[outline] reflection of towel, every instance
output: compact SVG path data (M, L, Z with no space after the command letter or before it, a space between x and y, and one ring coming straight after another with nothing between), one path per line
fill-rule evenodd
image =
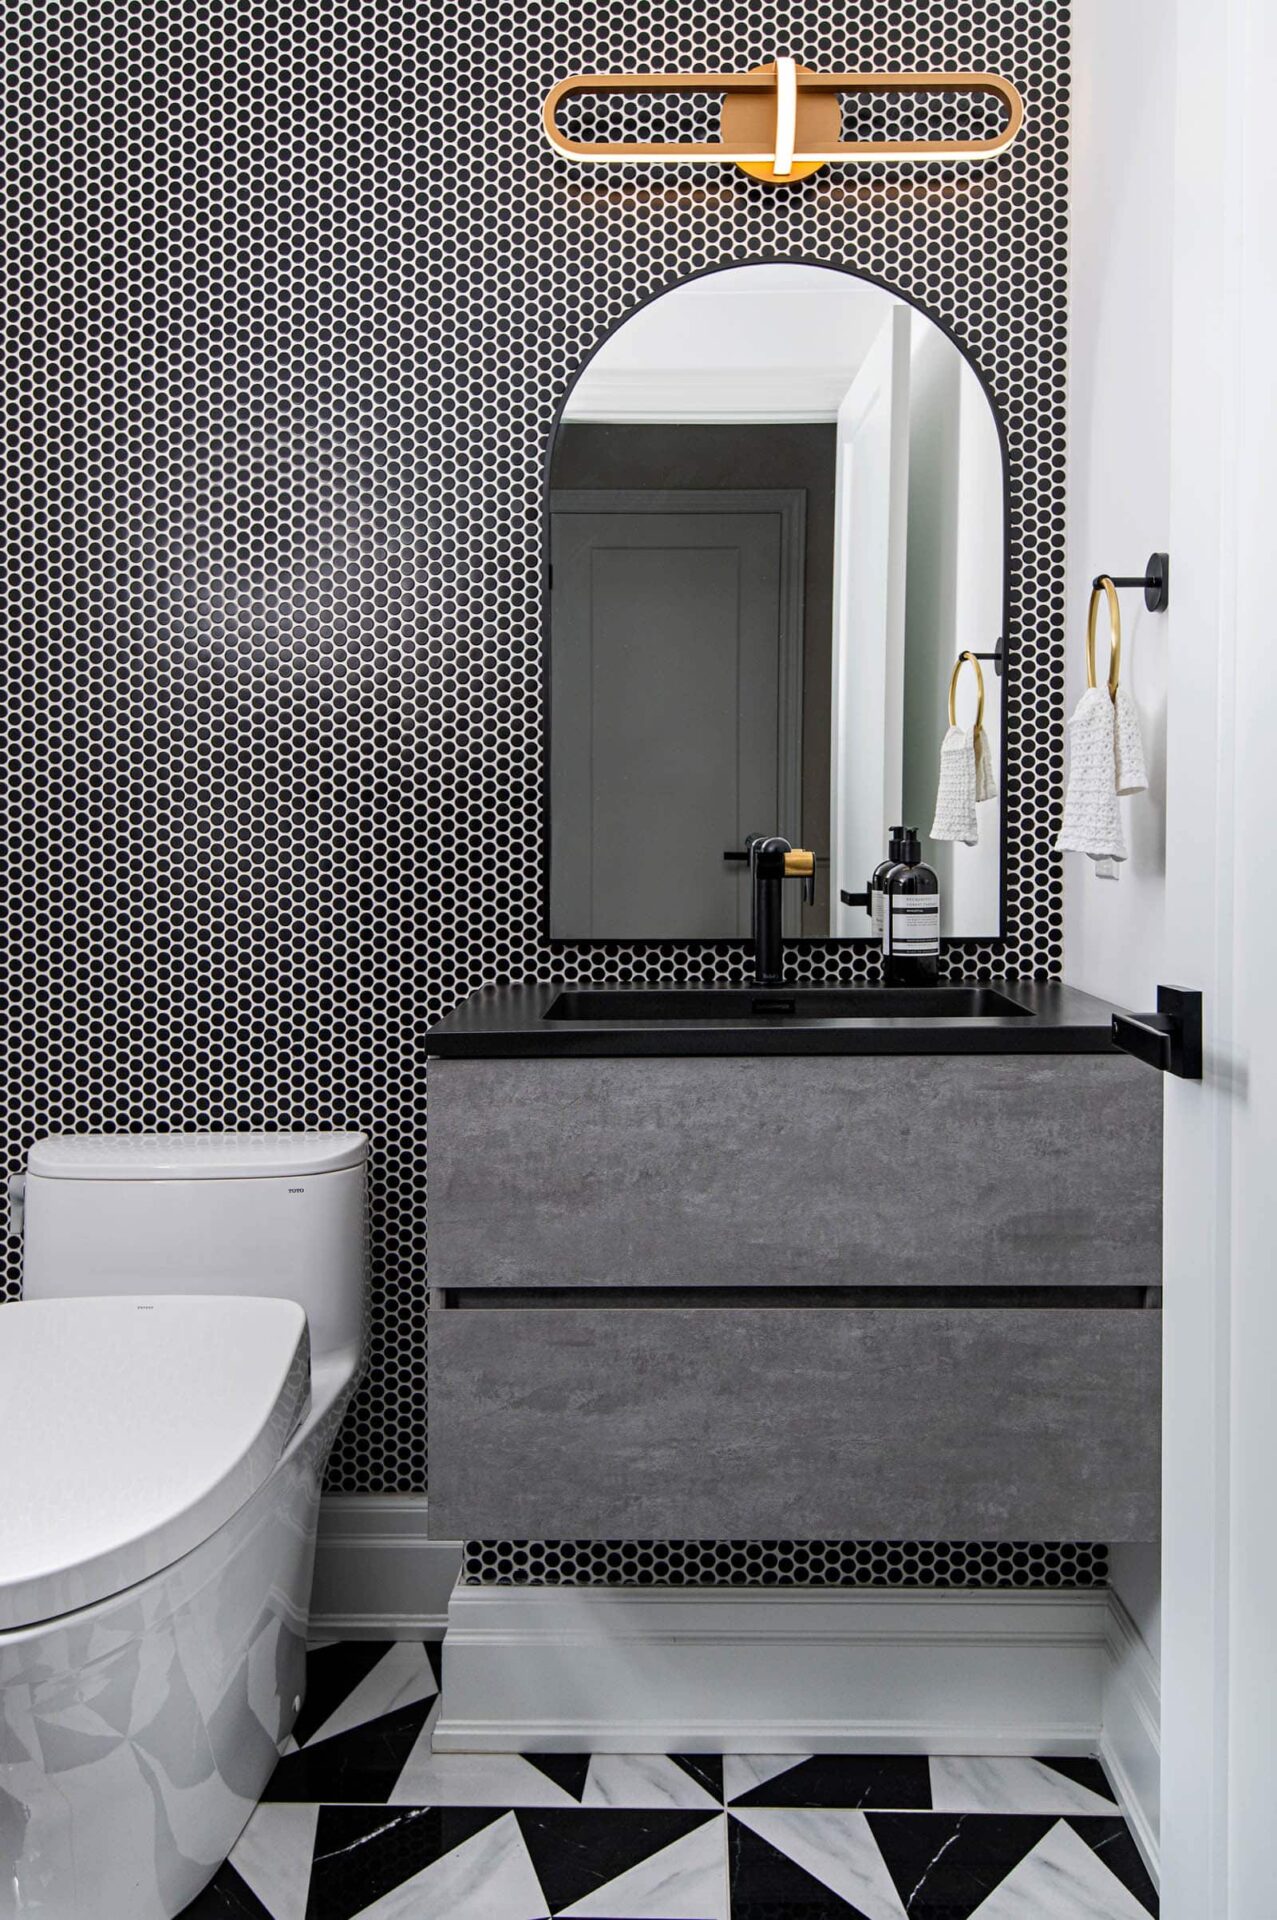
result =
M983 726L977 726L974 734L975 774L975 800L980 802L998 797L998 790L991 748Z
M971 735L963 728L951 724L942 743L935 815L931 830L931 838L938 841L955 841L974 846L978 838L976 815L977 779L976 754Z
M1133 698L1125 686L1119 683L1115 699L1115 730L1116 790L1119 795L1128 795L1147 789L1148 782L1138 714Z
M1116 718L1113 700L1105 686L1085 691L1069 723L1070 760L1062 829L1057 842L1057 850L1082 852L1095 860L1100 877L1117 878L1114 862L1127 858L1117 794Z

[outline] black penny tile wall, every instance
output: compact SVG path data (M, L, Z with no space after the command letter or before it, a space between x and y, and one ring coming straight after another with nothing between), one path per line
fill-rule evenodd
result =
M950 329L989 384L1006 436L1010 489L1007 936L960 963L1048 975L1060 965L1059 871L1050 851L1060 790L1063 425L1066 264L1067 8L1048 0L839 5L822 0L560 4L360 0L337 10L296 0L12 0L0 39L0 666L4 754L4 1166L46 1130L366 1126L373 1139L374 1328L371 1373L336 1449L331 1484L354 1491L425 1487L425 1032L428 1021L486 982L559 976L733 976L745 957L734 945L547 950L541 935L540 499L547 440L565 384L628 308L693 271L756 259L804 259L874 275ZM1014 79L1028 104L1025 132L1007 156L975 167L849 168L776 190L729 169L580 169L553 156L539 133L539 105L554 79L583 69L746 69L780 50L818 68L989 69ZM934 132L978 131L978 108L884 100L847 111L884 134L923 114ZM806 947L792 961L803 976L873 972L861 943ZM684 127L707 127L712 103L680 103ZM6 1293L19 1290L18 1246L10 1241Z

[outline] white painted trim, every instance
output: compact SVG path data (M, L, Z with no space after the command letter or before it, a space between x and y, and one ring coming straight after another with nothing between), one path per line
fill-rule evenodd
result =
M446 1627L449 1596L460 1571L461 1545L428 1538L426 1497L415 1495L364 1495L334 1494L321 1499L310 1623L311 1637L439 1639Z
M443 1701L434 1741L437 1751L651 1751L792 1752L851 1751L1004 1754L1094 1754L1099 1743L1108 1609L1107 1593L956 1593L646 1589L457 1587L452 1598L443 1653Z
M1118 1596L1110 1591L1106 1630L1106 1668L1104 1680L1100 1753L1134 1837L1155 1884L1160 1881L1160 1676L1157 1661Z
M833 423L853 376L846 367L801 366L778 371L725 369L589 369L567 400L565 423L730 424Z

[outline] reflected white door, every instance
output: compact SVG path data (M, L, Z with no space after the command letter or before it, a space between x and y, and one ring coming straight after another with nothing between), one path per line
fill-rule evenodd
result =
M843 906L839 891L863 892L869 874L886 853L884 825L899 819L902 792L911 309L899 305L892 310L844 398L838 413L832 702L831 849L831 930L839 936L867 934L865 909Z

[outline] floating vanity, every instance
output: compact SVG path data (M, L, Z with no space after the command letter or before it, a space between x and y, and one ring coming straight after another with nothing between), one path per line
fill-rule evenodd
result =
M1147 1540L1158 1531L1162 1081L1111 1044L1112 1008L1060 985L1000 982L908 993L880 989L516 988L478 993L430 1033L431 1523L436 1535L501 1538L839 1537Z

